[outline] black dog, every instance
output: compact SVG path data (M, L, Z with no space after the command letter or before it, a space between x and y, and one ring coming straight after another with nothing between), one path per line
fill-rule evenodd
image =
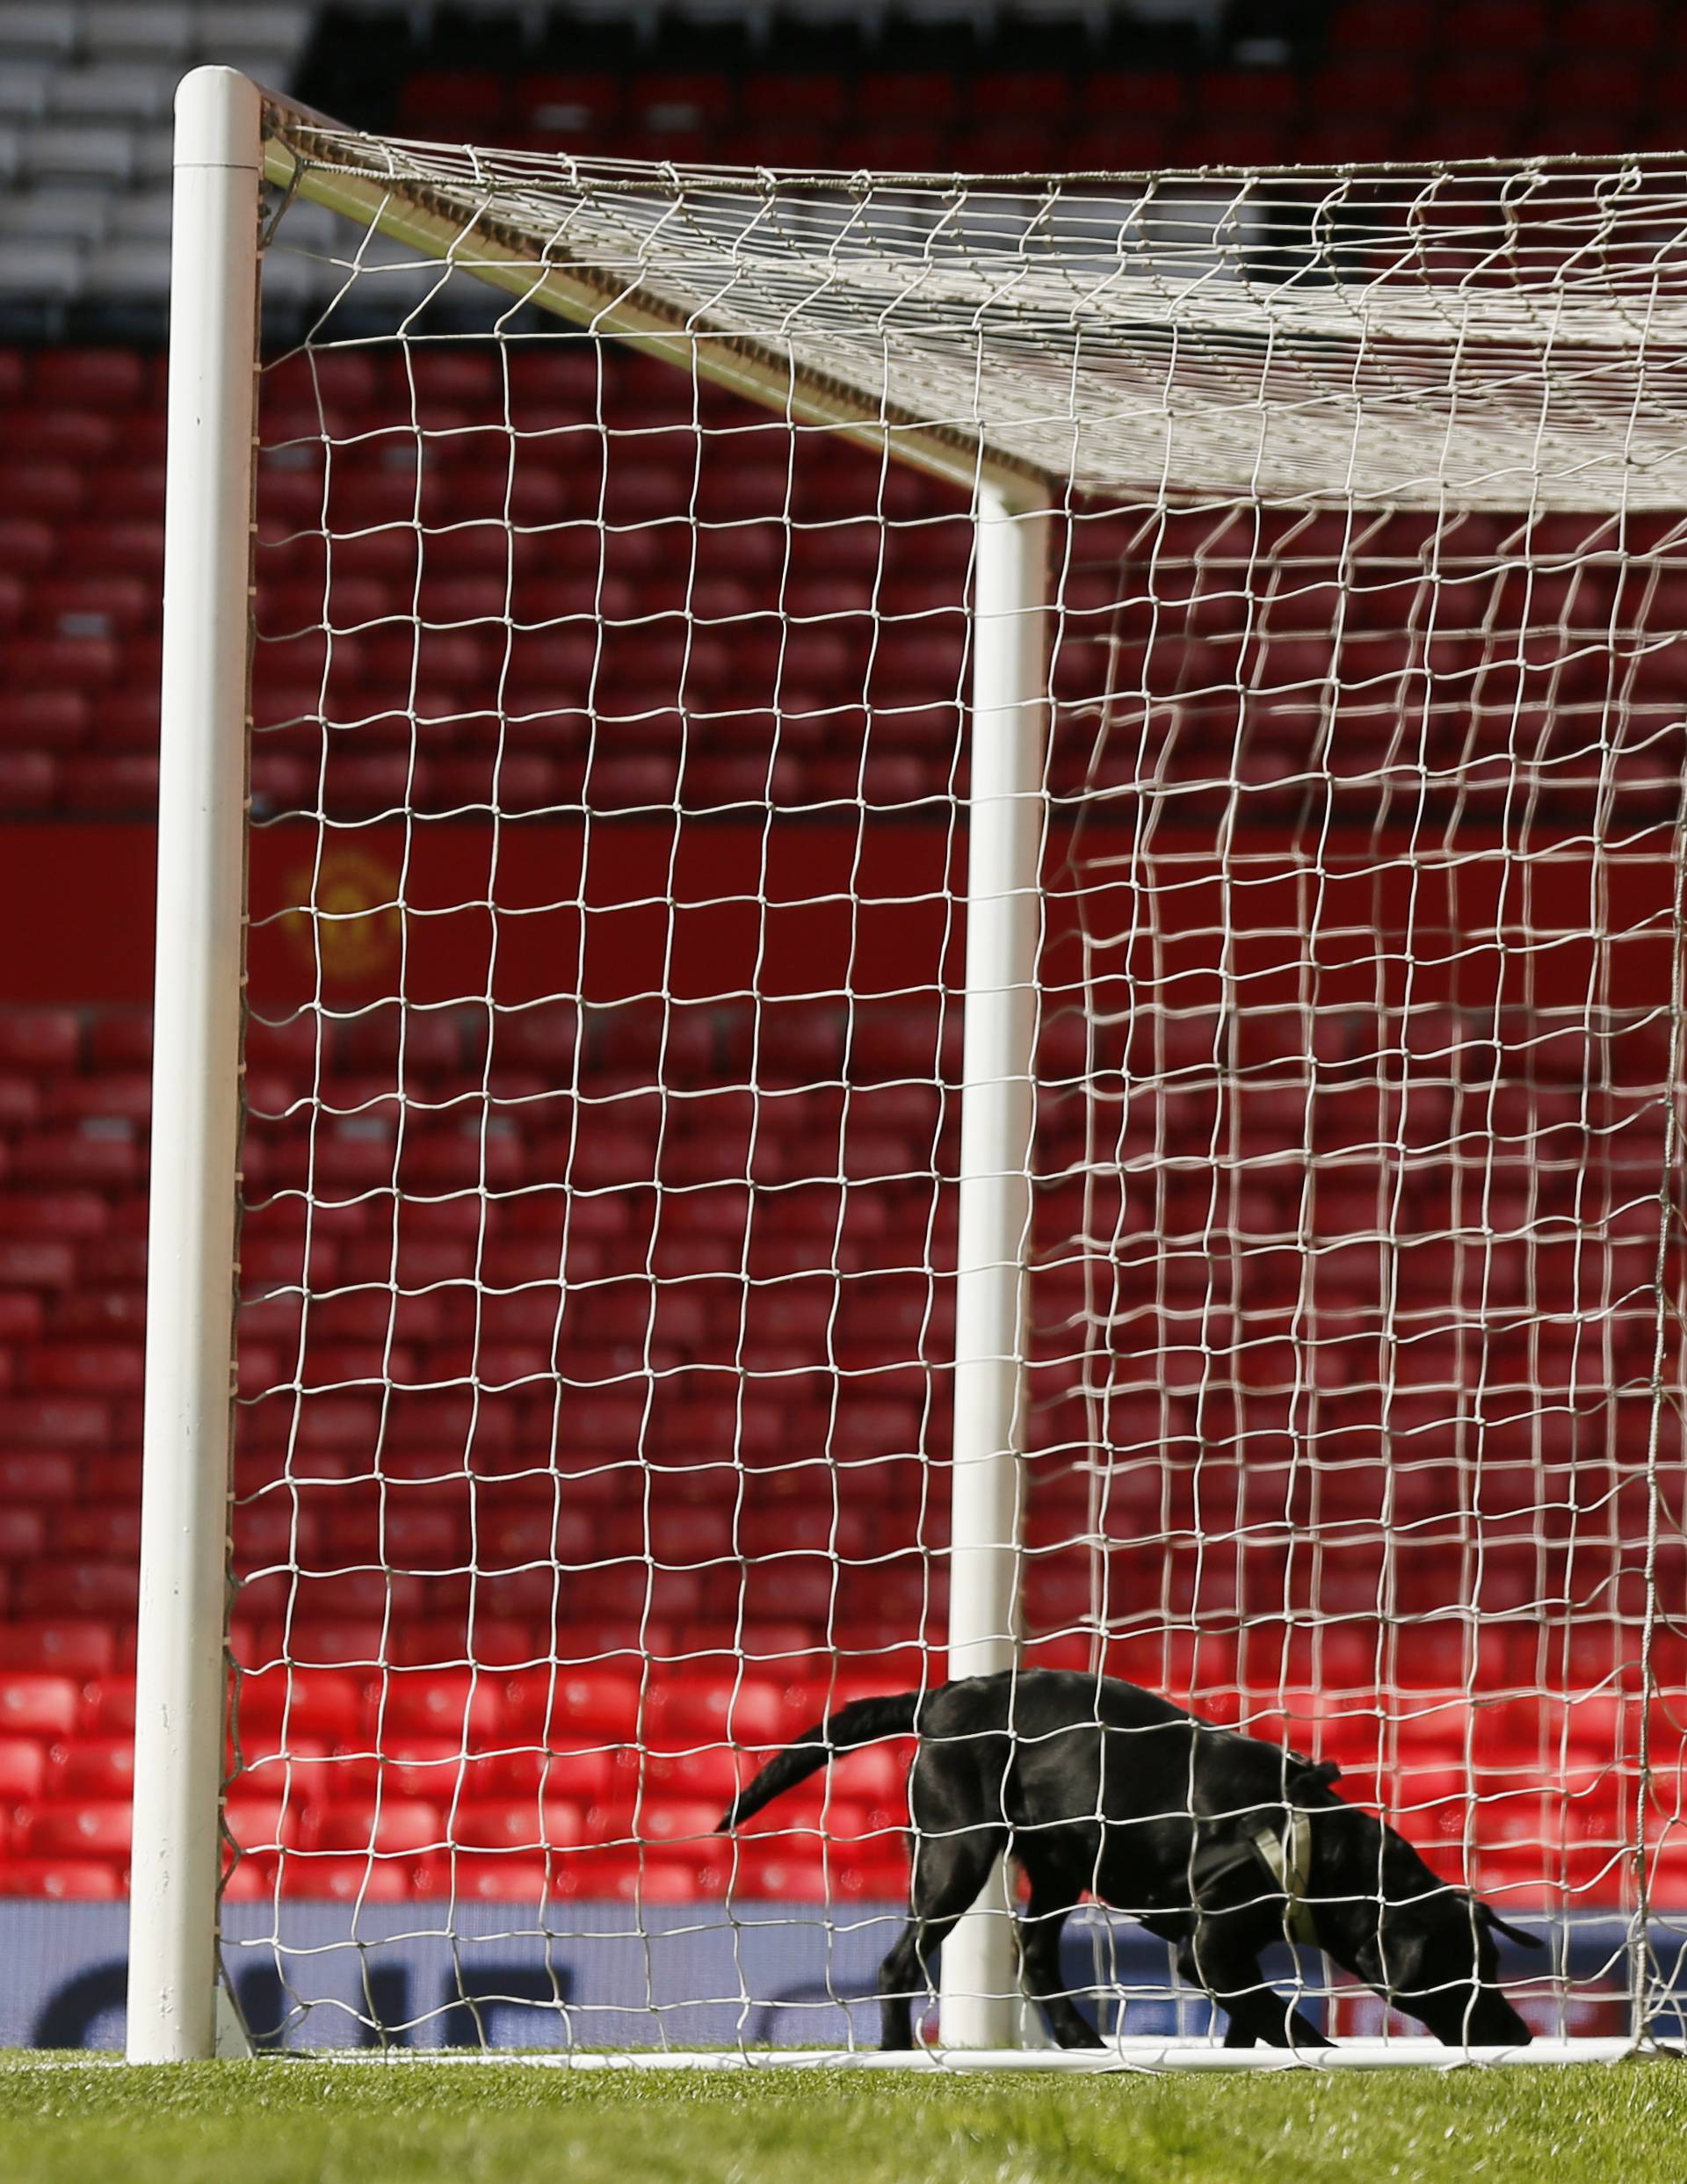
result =
M1329 2046L1323 2035L1264 1983L1258 1952L1274 1940L1307 1939L1449 2045L1520 2045L1531 2035L1496 1984L1496 1934L1539 1947L1475 1897L1441 1881L1398 1832L1331 1792L1340 1769L1205 1722L1139 1687L1081 1673L1025 1670L849 1704L774 1757L742 1791L720 1825L725 1833L847 1750L892 1737L918 1736L909 1785L914 1847L909 1922L880 1970L884 2048L910 2047L912 1995L930 1989L931 1961L1004 1852L1017 1861L1031 1885L1019 1940L1025 1981L1061 2047L1099 2047L1099 2036L1061 1988L1058 1942L1063 1920L1085 1892L1134 1915L1150 1933L1177 1946L1178 1970L1228 2013L1227 2046Z

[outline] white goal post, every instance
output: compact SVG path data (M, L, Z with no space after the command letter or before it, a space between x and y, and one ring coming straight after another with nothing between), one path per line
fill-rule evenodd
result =
M154 1135L127 2052L136 2061L204 2057L224 2042L560 2047L577 2060L872 2055L871 1977L897 1928L899 1781L850 1760L773 1834L716 1839L705 1809L836 1699L1038 1665L1124 1675L1219 1721L1343 1763L1350 1791L1548 1946L1505 1965L1550 2056L1630 2051L1675 2017L1683 1836L1678 1218L1687 429L1687 200L1668 161L986 179L694 171L372 138L205 68L178 94L171 318ZM1098 1904L1072 1923L1108 2017L1101 2063L1234 2060L1204 2003ZM1010 2057L1039 2027L1018 1987L1014 1872L1001 1866L933 1967L936 2055ZM1362 2062L1424 2051L1307 1952L1271 1973Z

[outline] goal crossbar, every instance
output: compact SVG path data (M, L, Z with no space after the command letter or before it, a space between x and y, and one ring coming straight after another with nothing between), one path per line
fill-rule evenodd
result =
M497 158L473 156L461 166L354 131L266 92L263 104L264 178L424 256L453 265L519 302L550 312L596 335L636 342L640 350L800 424L823 426L969 491L981 482L1012 501L1040 502L1047 481L1035 467L974 430L935 428L900 405L892 388L873 389L834 375L800 351L663 292L633 264L604 263L569 241L566 222L548 234L524 202L518 180L501 173Z

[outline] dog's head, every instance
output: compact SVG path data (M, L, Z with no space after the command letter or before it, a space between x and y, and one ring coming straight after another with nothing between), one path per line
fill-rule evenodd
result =
M1510 2046L1528 2043L1531 2031L1498 1984L1498 1935L1531 1949L1543 1946L1537 1937L1509 1924L1483 1900L1443 1882L1396 1836L1389 1847L1406 1854L1386 1857L1375 1936L1361 1953L1372 1960L1358 1967L1369 1984L1402 2012L1419 2020L1437 2038L1452 2046Z
M1319 1940L1326 1951L1390 2003L1450 2046L1513 2046L1529 2043L1531 2033L1498 1983L1498 1938L1533 1949L1544 1946L1538 1937L1506 1922L1488 1903L1440 1878L1408 1839L1387 1822L1325 1789L1303 1793L1316 1818L1314 1897Z

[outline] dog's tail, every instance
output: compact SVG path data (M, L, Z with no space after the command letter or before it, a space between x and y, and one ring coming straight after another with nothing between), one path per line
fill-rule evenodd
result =
M719 1825L718 1832L728 1833L793 1786L818 1772L846 1751L887 1738L916 1734L920 1705L928 1694L915 1691L894 1695L869 1697L850 1704L800 1733L792 1745L780 1752L742 1789Z

